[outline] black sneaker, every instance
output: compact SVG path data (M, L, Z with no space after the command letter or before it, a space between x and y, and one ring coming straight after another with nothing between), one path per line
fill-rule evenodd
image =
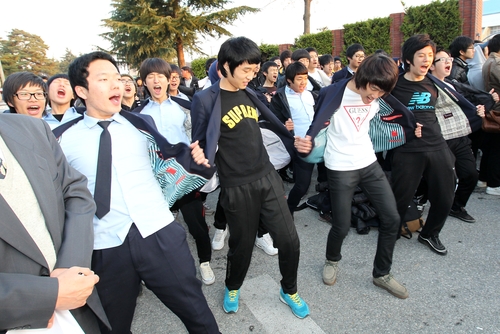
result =
M460 209L455 211L456 210L451 209L449 215L450 216L454 217L466 222L471 223L475 223L476 221L473 217L469 215L465 208L461 207Z
M418 237L418 241L423 244L428 245L431 250L440 255L446 255L447 253L446 247L442 244L438 236L423 237L421 234Z

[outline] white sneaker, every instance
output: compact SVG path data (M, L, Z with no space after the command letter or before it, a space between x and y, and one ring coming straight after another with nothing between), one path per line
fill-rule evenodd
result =
M211 245L213 250L221 250L224 246L225 239L227 235L228 231L228 230L227 226L225 230L215 228L215 232L213 237Z
M477 187L482 188L488 187L487 186L487 182L479 180L477 182Z
M487 187L486 190L486 194L498 196L500 196L500 186L498 187Z
M203 206L205 214L206 215L212 215L214 214L214 210L209 207L206 203L207 202L203 202Z
M271 256L278 254L278 249L274 248L273 243L272 237L267 233L260 238L257 235L256 239L255 244L258 248L260 248L267 254Z
M202 282L206 285L210 285L214 283L215 281L215 277L213 272L210 266L209 262L202 262L200 266L200 273L202 278Z

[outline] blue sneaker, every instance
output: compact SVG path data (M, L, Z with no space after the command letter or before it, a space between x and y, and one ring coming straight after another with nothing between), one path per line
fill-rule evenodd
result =
M226 286L223 304L223 308L226 313L235 313L238 311L239 305L239 297L240 291L238 290L229 290Z
M281 288L280 291L280 300L291 308L293 314L297 317L301 319L302 319L308 316L310 312L307 303L296 293L292 295L288 294L285 294Z

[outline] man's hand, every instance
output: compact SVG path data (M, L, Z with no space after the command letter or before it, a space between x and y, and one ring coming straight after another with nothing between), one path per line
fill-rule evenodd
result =
M492 89L491 89L489 93L492 95L492 99L493 98L495 103L499 102L500 99L498 93L494 91L496 90Z
M417 126L414 133L417 138L421 138L422 136L422 130L421 130L423 125L419 123L416 123L416 127Z
M290 118L285 122L285 126L288 131L290 131L294 130L294 124L291 118Z
M99 277L92 271L88 268L78 267L72 267L68 269L62 268L55 269L51 274L50 277L58 278L59 284L58 294L56 302L56 309L65 310L70 310L78 308L85 305L87 298L89 297L93 290L94 285L99 281ZM49 326L51 323L49 320Z
M485 116L485 110L484 105L478 105L476 106L477 110L477 115L482 118L486 117Z
M306 153L306 154L310 152L312 148L312 143L311 136L307 135L306 134L305 138L302 138L298 136L293 137L295 138L294 145L298 152L301 153Z
M210 167L209 161L205 157L203 149L199 146L199 142L197 139L197 141L191 144L190 146L191 150L191 154L195 163L199 165L203 165L208 168Z

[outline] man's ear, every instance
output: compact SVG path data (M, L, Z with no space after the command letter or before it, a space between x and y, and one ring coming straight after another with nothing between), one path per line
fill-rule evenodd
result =
M82 99L85 100L87 99L87 95L88 91L87 89L81 86L77 86L76 85L75 90L77 97Z
M13 104L9 102L7 102L8 106L14 108L15 108Z

